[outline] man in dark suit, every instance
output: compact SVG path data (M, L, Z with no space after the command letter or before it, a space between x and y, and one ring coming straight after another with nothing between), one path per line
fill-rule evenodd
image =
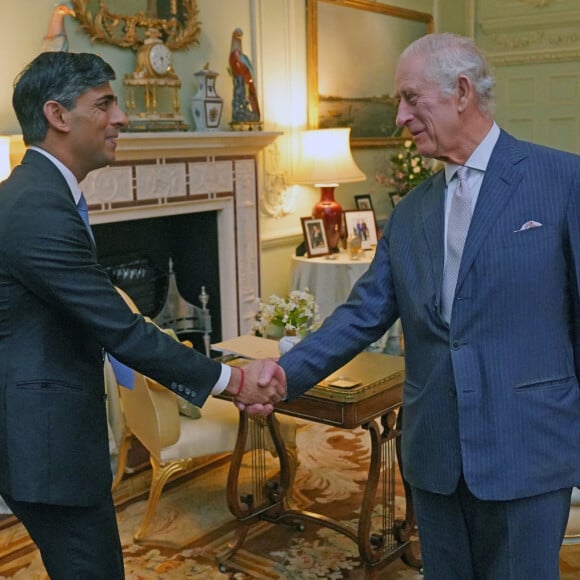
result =
M28 149L22 163L0 187L0 493L39 547L46 568L52 580L123 579L122 555L110 489L112 480L109 458L103 370L104 352L157 381L193 403L202 406L209 395L227 391L241 404L260 403L259 412L268 413L285 392L284 372L272 361L257 361L240 372L212 360L180 344L129 310L98 263L90 227L84 222L77 204L84 199L78 185L90 171L113 162L120 129L126 125L126 117L119 107L109 82L116 76L110 66L95 54L43 53L28 65L15 82L13 103Z
M409 130L421 154L441 160L446 167L407 195L392 211L369 271L357 282L347 302L336 309L322 326L279 360L286 373L290 399L298 396L379 338L400 316L406 345L406 379L404 389L403 474L413 489L426 580L501 580L558 579L559 549L568 518L571 488L580 482L580 390L578 380L580 357L580 157L517 140L498 128L492 117L493 83L485 59L471 39L444 34L425 36L409 46L399 58L395 87L400 100L396 124Z

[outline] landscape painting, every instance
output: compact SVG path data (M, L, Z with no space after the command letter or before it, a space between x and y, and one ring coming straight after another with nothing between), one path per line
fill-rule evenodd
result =
M351 127L351 143L355 146L382 146L397 138L395 122L398 102L394 94L394 77L398 56L407 45L417 38L430 32L432 28L432 16L429 14L391 6L379 2L366 0L307 0L307 12L309 103L309 124L313 128Z

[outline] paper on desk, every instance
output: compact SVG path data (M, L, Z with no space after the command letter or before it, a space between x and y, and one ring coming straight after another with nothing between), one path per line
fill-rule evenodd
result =
M280 355L278 341L259 337L252 335L243 335L211 345L213 349L235 354L254 359L269 358L273 358L277 359Z
M342 388L352 388L358 386L362 384L360 380L352 379L344 377L338 377L333 379L327 379L326 383L330 386Z

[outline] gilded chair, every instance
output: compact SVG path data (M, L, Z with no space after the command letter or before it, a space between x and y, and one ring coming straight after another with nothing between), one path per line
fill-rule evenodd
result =
M145 532L157 507L164 486L171 477L177 474L187 472L204 463L203 459L231 453L235 446L238 434L239 412L232 402L209 396L203 408L194 413L195 409L169 390L136 371L132 390L118 385L108 360L105 364L105 382L107 387L109 407L109 421L118 446L118 460L112 488L118 485L123 477L127 463L127 456L133 436L149 451L152 476L149 497L143 520L134 535L134 541L144 543ZM294 462L296 457L295 448L296 425L293 419L281 418L280 425L282 435ZM274 450L273 442L268 437L257 442L270 451ZM134 303L123 291L118 290L134 312L138 311ZM182 414L187 407L187 415Z
M564 538L563 545L576 544L580 543L580 488L574 486L572 494L570 513L567 527Z

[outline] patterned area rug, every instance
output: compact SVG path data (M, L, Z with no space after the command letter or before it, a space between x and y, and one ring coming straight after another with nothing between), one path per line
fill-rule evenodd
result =
M137 545L131 539L144 513L145 499L125 503L118 508L118 518L125 560L127 580L244 579L262 578L283 579L329 579L362 580L365 576L355 543L337 532L306 522L304 531L290 527L259 523L252 527L243 547L230 561L228 569L221 572L215 561L234 538L236 525L226 505L225 492L227 465L222 465L195 477L182 478L165 489L153 520L147 532L147 545ZM292 505L327 515L355 526L369 459L368 433L360 429L349 431L300 421L297 436L300 464L297 473ZM27 539L20 525L0 526L0 579L45 580L47 577L37 552ZM561 580L580 578L580 546L563 546L561 558ZM419 572L397 560L384 567L377 577L389 580L418 580L422 578ZM402 518L405 505L399 485L395 502L396 518ZM268 464L268 471L277 468L273 458Z

